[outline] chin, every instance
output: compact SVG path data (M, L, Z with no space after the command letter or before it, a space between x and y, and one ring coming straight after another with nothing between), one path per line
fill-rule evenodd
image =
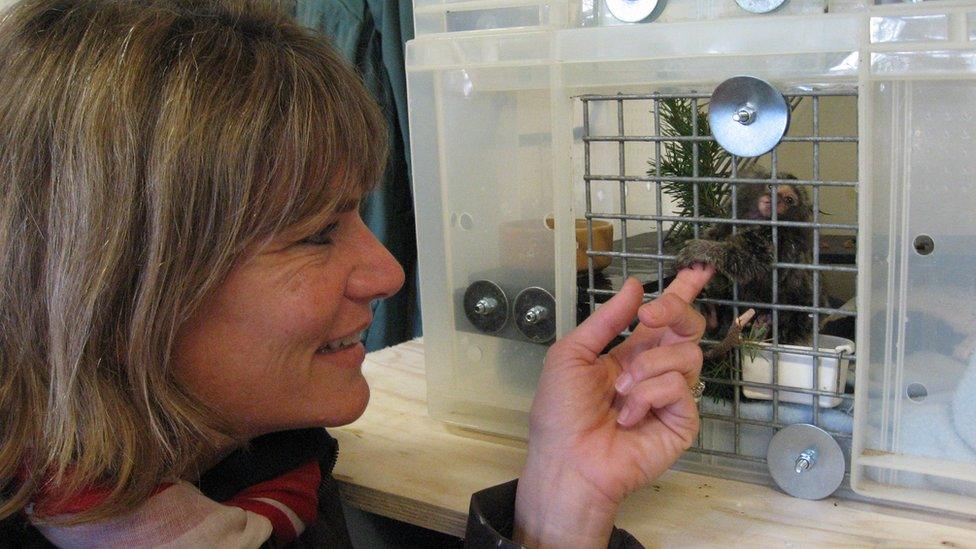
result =
M332 402L323 404L327 412L316 425L324 427L336 427L350 424L362 416L366 409L370 396L370 388L363 378L360 385L343 392L339 398L340 402Z

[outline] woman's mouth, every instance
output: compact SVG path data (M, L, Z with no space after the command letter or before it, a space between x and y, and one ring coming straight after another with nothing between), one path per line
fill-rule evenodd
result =
M321 346L316 350L316 354L325 354L343 350L361 343L364 331L360 331L348 336L328 342Z

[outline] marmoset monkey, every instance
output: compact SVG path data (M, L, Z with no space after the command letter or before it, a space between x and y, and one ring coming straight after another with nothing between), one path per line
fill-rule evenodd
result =
M773 227L766 225L740 225L734 235L731 224L721 224L705 231L703 238L688 240L677 255L675 268L679 269L698 263L712 264L720 276L716 276L703 293L705 297L732 300L732 282L739 282L738 302L772 303L772 274L774 259ZM822 301L813 299L812 270L779 268L776 304L811 306ZM777 231L778 263L810 264L812 255L810 227L778 226ZM772 185L740 184L737 190L737 219L772 219ZM776 212L778 221L811 221L812 209L805 191L801 186L782 184L775 186L777 195ZM780 310L778 314L778 344L807 344L814 325L809 312ZM709 332L730 327L734 317L731 306L720 306L708 309ZM766 327L766 337L772 337L772 310L758 307L755 324ZM750 170L739 175L744 178L769 178L769 174ZM797 179L793 175L781 173L778 179Z

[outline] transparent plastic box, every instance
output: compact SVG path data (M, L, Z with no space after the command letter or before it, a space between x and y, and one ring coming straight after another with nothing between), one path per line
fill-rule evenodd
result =
M463 32L524 31L534 29L558 29L580 27L610 26L733 18L748 14L735 0L658 0L649 2L654 8L644 20L637 22L619 19L605 0L413 0L415 36ZM868 2L864 0L789 0L765 16L835 13L864 10ZM628 0L632 5L649 0Z
M491 334L477 328L465 314L465 292L475 281L491 280L512 303L527 288L540 288L553 295L555 336L562 336L577 325L578 305L586 306L576 270L576 219L609 216L625 201L628 214L646 213L645 219L613 220L617 244L654 233L657 222L677 214L673 203L657 198L651 176L618 181L613 174L647 174L654 151L654 105L667 93L704 101L720 82L736 75L750 75L767 80L788 96L803 97L800 109L825 109L842 95L854 133L850 223L857 228L856 269L848 273L857 313L855 390L836 407L777 401L778 409L735 390L735 400L702 400L702 435L678 467L752 482L771 483L765 460L768 442L781 428L794 423L814 423L835 437L846 455L847 480L839 493L976 515L976 281L972 243L976 233L976 161L972 152L976 125L976 1L873 6L836 3L810 13L738 14L669 22L666 8L655 21L643 24L588 24L601 5L575 2L456 2L457 6L508 10L532 5L548 18L511 19L491 29L465 24L444 27L446 2L415 2L418 36L407 47L408 94L430 413L434 418L468 428L517 437L526 437L528 412L547 347L528 339L511 320ZM846 153L827 139L817 147L823 166ZM827 173L818 175L824 201L842 202ZM790 132L814 132L798 113ZM668 273L652 268L642 275L661 284ZM781 157L811 144L783 143ZM615 142L600 142L599 136L622 136ZM439 23L421 22L436 12Z
M510 30L523 30L531 28L563 28L571 26L571 7L575 5L574 0L504 0L500 1L470 0L414 0L413 8L415 28L415 36L433 34L475 31Z

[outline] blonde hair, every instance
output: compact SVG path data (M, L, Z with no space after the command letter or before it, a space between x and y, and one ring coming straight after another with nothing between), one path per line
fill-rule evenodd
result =
M215 288L249 247L287 227L312 222L372 188L385 166L387 132L380 112L356 74L324 40L299 27L276 2L253 0L27 0L8 8L0 22L0 419L0 519L8 516L48 490L65 497L95 485L110 491L105 502L67 522L84 522L120 515L146 498L161 481L182 475L228 428L173 379L169 365L176 332L206 294Z

